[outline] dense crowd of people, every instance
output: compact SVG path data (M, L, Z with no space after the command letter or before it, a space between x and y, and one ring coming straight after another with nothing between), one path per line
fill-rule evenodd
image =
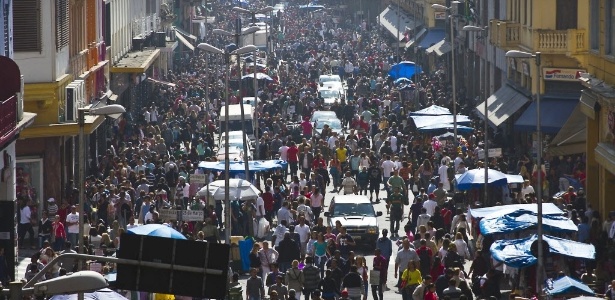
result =
M232 236L255 236L261 218L273 225L272 233L258 240L249 256L250 274L246 288L247 299L312 299L367 299L370 292L374 299L383 299L391 259L397 281L395 287L405 300L463 299L500 297L500 281L505 276L503 264L492 259L476 222L467 213L467 207L535 202L537 178L542 177L544 197L564 209L579 227L578 241L595 244L599 259L605 259L606 240L613 240L612 214L606 222L586 202L582 189L569 188L573 181L584 185L584 157L546 157L542 169L518 149L488 161L489 168L524 176L525 184L490 190L490 199L483 199L483 191L460 192L455 189L454 175L485 165L480 156L485 133L477 131L460 138L440 138L418 133L407 113L433 104L447 107L467 105L463 89L459 90L459 103L451 104L451 90L445 69L417 75L413 91L399 91L387 76L390 67L401 59L389 45L386 34L373 24L338 10L339 18L299 9L295 0L289 6L272 20L270 41L274 50L268 54L266 71L274 80L259 83L257 113L259 146L256 150L260 159L279 159L288 163L288 168L258 174L254 183L262 190L257 200L232 199L230 206ZM92 160L86 183L85 215L88 252L105 254L119 248L121 233L139 224L164 223L176 228L189 239L220 243L223 226L223 201L207 201L196 194L203 185L189 182L192 174L206 174L208 181L224 178L227 174L200 170L197 165L202 161L215 161L220 110L226 103L235 104L250 92L237 81L226 101L224 81L224 60L198 51L176 59L174 70L162 79L177 85L152 84L149 105L134 109L115 124L112 143L106 153ZM327 227L322 216L326 193L368 195L371 202L386 201L390 224L367 255L374 255L372 265L360 254L353 238L340 223ZM77 186L71 181L60 204L50 197L38 226L40 243L30 242L33 248L44 247L34 258L26 276L30 278L59 252L78 244ZM344 79L346 94L328 108L318 94L318 76L335 73ZM311 118L313 111L331 110L341 121L344 129L341 134L326 127L315 135ZM205 211L205 222L181 222L163 219L159 211L166 208ZM233 31L235 15L224 15L227 3L212 3L218 28ZM27 199L23 199L20 213L19 242L23 246L26 233L33 237ZM207 34L205 41L222 49L233 42L229 37ZM73 266L60 265L45 276L51 278L74 270ZM588 263L585 279L592 281L592 264ZM488 137L496 143L502 137L496 132ZM231 68L231 77L239 76L240 69ZM562 191L554 200L550 196Z

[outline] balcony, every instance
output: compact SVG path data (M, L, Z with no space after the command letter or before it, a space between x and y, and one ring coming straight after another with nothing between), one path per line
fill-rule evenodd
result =
M490 42L496 47L504 49L509 50L517 48L521 40L521 26L519 23L507 21L499 20L490 20L489 30Z
M90 67L88 62L89 58L89 51L86 49L71 58L69 63L70 65L70 73L73 77L75 79L79 78L79 76L89 70Z
M7 99L0 102L0 111L2 112L0 115L0 146L4 143L6 139L10 138L10 135L14 133L17 125L17 111L18 99L17 95L13 95Z
M552 30L527 27L515 22L495 19L490 21L489 29L490 37L490 42L495 46L507 50L521 50L533 52L540 52L544 54L560 54L569 56L582 54L588 51L588 36L585 29Z
M589 51L588 50L588 46L586 41L587 35L584 29L552 30L548 30L534 29L532 33L533 50L548 54L557 54L574 55Z

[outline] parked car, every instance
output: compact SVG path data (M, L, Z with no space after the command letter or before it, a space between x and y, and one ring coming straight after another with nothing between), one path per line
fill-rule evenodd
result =
M377 217L382 216L382 212L375 212L371 202L367 196L361 195L336 195L331 201L328 212L325 212L325 215L328 219L328 225L334 228L337 220L341 222L342 226L346 228L348 234L350 234L357 244L367 244L371 249L375 249L377 239L379 235L379 226Z
M319 119L333 119L337 118L335 112L331 111L314 111L310 119L311 122L314 122L318 120Z
M243 161L244 152L238 147L234 146L229 146L229 160L232 161ZM226 150L224 146L219 148L216 154L216 156L218 161L224 161L225 159Z
M313 132L314 135L319 134L317 135L322 135L322 131L325 125L329 126L332 132L336 132L339 135L343 133L344 129L342 125L340 120L336 118L331 118L333 119L318 119L315 123L314 121Z

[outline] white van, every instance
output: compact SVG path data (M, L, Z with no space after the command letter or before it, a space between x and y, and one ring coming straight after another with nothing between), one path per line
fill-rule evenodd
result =
M220 136L222 136L222 132L225 132L226 128L225 122L229 121L229 131L241 131L245 129L246 133L252 142L255 139L254 130L256 122L255 115L255 110L253 106L247 104L243 104L244 112L245 128L242 128L241 119L241 104L235 104L233 105L229 105L229 114L227 118L226 113L226 109L223 107L220 114Z

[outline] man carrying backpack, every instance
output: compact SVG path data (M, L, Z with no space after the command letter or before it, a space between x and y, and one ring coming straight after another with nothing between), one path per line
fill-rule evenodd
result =
M421 274L430 274L433 257L433 253L431 249L427 246L427 242L425 239L421 239L420 242L420 246L418 250L417 251L420 261L420 268Z

